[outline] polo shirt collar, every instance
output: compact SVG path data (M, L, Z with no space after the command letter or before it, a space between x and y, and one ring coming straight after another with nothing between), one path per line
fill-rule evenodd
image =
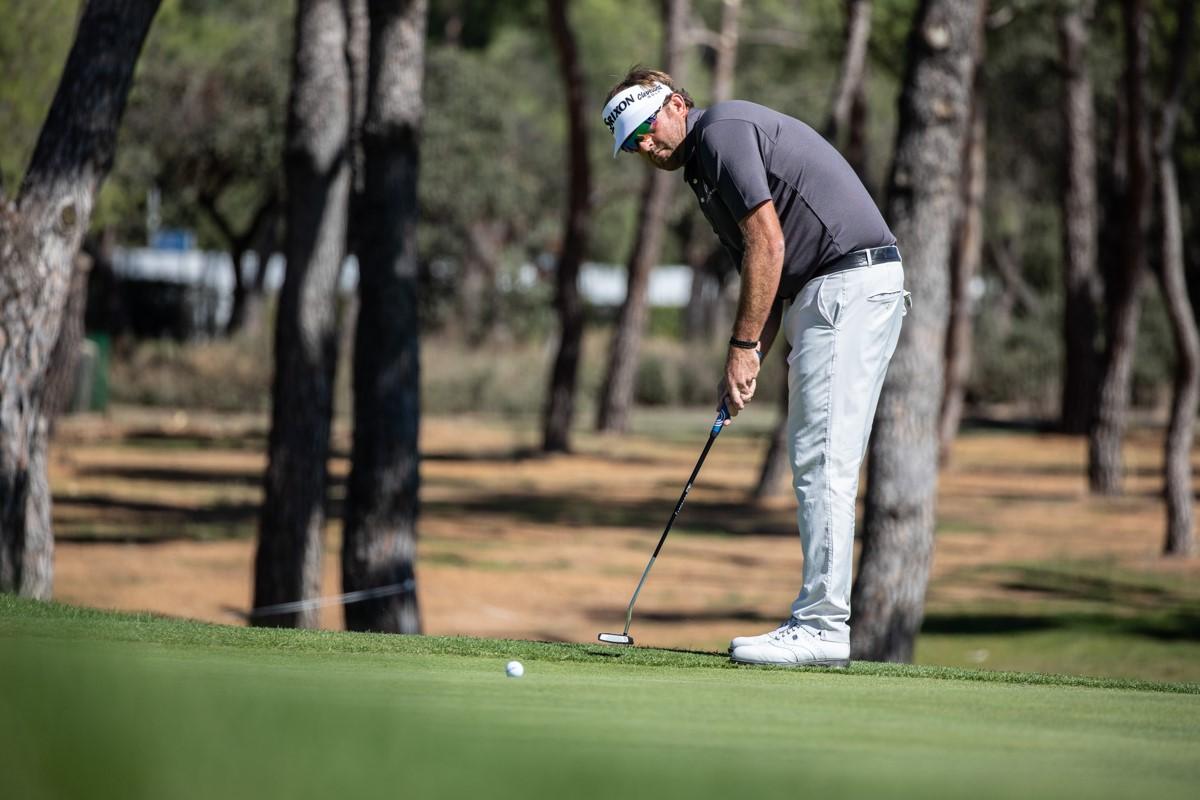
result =
M706 109L693 108L688 111L686 123L686 132L683 144L684 162L685 166L693 158L696 148L696 140L693 134L693 130L696 124L704 114Z

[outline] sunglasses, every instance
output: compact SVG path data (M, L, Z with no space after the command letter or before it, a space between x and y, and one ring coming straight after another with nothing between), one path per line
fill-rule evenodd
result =
M652 133L658 112L657 111L644 122L639 125L626 139L621 146L622 151L635 154L639 152L639 145L642 137Z

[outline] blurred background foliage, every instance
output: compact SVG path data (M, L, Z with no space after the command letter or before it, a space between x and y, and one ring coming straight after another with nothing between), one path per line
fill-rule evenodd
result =
M562 228L566 188L564 91L546 26L544 3L535 1L431 0L421 161L419 246L424 282L425 345L456 366L442 371L438 356L426 359L428 390L447 411L464 405L536 413L550 351L544 341L554 330L549 274ZM194 231L200 248L223 251L231 246L220 225L245 231L264 204L279 198L294 4L231 0L164 0L138 66L113 173L104 186L93 227L135 247L147 241L147 198L152 187L160 192L162 225ZM988 124L984 259L975 308L975 352L967 402L1011 404L1032 415L1054 414L1061 371L1061 81L1056 21L1063 0L993 0L984 71ZM656 64L662 55L658 5L579 0L570 6L596 124L590 132L595 184L594 227L587 260L623 264L630 248L642 167L632 159L611 159L609 139L598 119L606 91L634 63ZM820 128L826 117L843 47L843 3L839 0L749 0L742 5L734 95L790 113ZM12 195L29 156L72 38L81 0L0 0L0 131L0 181ZM216 368L238 387L223 399L201 389L206 372L189 361L189 348L129 341L117 351L135 365L113 388L116 399L264 407L269 377L269 336L250 330L242 347L214 341L195 345L256 366ZM896 100L916 0L875 0L867 73L867 183L882 205L896 124ZM657 309L639 373L637 396L642 403L709 402L710 384L720 352L711 341L681 341L676 309ZM1100 3L1089 53L1095 92L1097 153L1102 175L1114 149L1122 55L1119 4ZM1200 59L1193 59L1176 145L1192 301L1200 284L1200 230L1195 199L1200 191ZM1135 379L1135 403L1160 409L1169 394L1173 345L1155 282L1147 279ZM1177 10L1171 0L1152 0L1152 99L1160 94ZM688 48L680 79L701 107L710 101L714 52L702 44ZM580 399L589 400L598 385L610 315L593 310ZM693 0L695 27L716 31L722 11L720 0ZM666 237L663 262L682 263L686 242L676 235ZM169 368L177 381L194 374L195 391L164 390L160 372ZM672 217L695 213L689 196L676 191ZM1019 285L998 265L1001 259L1014 268Z

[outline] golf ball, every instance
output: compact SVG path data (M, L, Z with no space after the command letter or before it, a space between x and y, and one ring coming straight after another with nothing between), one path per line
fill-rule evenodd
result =
M520 678L524 673L524 668L521 662L513 660L507 663L505 670L508 677L513 678Z

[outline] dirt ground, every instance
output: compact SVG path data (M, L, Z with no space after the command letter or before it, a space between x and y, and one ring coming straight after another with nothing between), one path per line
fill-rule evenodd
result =
M591 642L598 631L621 630L627 601L707 435L706 412L680 412L683 425L696 416L696 436L643 434L621 439L579 435L574 455L540 457L533 428L505 428L488 419L426 417L422 427L422 473L418 589L425 633ZM105 415L67 418L50 454L57 533L55 599L102 608L151 611L229 624L244 624L252 595L251 581L266 424L264 417L120 409ZM1091 498L1084 479L1085 444L1080 438L987 429L962 436L940 481L938 542L929 595L930 609L1037 601L1036 591L1011 580L1013 565L1093 562L1150 576L1200 577L1200 559L1168 560L1159 557L1163 536L1160 433L1142 430L1129 438L1126 493L1118 498ZM764 631L785 615L799 582L801 555L794 527L792 498L785 493L757 508L745 504L763 447L762 437L726 435L718 441L639 599L632 631L641 645L720 650L732 635ZM323 594L338 594L339 521L327 524ZM330 506L339 507L349 438L340 427L335 437ZM328 607L321 615L322 627L341 627L340 607Z

